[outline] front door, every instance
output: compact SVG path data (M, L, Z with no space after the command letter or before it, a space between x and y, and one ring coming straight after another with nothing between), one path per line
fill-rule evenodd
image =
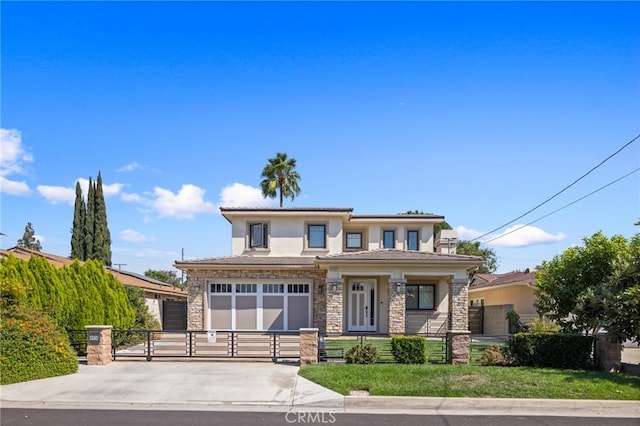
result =
M376 331L376 279L354 279L349 281L349 288L348 331Z

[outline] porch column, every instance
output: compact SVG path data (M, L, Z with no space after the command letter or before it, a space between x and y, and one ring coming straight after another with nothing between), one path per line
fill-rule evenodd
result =
M388 332L392 335L401 335L405 333L406 327L406 279L398 279L390 278L388 286L388 294L389 298L388 307Z
M326 283L326 333L329 335L340 335L343 331L343 290L344 280L340 278L327 278Z
M468 329L468 279L458 279L449 280L449 322L447 334L447 345L448 363L455 364L468 364L470 357L470 332Z
M197 274L191 274L187 288L188 292L187 313L187 330L205 330L209 327L205 323L205 319L207 314L205 309L206 307L205 294L208 292L203 278L195 275Z

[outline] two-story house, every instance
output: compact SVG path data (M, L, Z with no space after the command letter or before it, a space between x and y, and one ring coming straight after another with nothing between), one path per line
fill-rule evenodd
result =
M482 264L482 258L455 254L456 232L449 230L434 236L434 224L445 221L443 216L407 214L389 215L355 215L352 208L221 208L221 214L231 223L232 243L232 256L176 261L175 266L188 274L188 328L195 330L207 329L244 330L297 330L304 327L317 327L321 333L340 334L369 332L381 334L430 333L452 331L467 332L468 271Z

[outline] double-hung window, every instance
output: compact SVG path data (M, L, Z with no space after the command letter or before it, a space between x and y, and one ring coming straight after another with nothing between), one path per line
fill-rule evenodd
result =
M346 235L346 248L349 249L362 249L363 232L347 232Z
M419 284L406 284L406 310L435 310L435 285Z
M383 230L383 248L390 249L395 248L395 230Z
M250 225L249 242L249 248L268 248L267 240L268 241L268 223L255 223Z
M417 230L408 230L407 233L407 250L419 251L419 231Z
M316 249L320 248L322 249L326 248L326 225L322 224L309 224L307 230L307 244L308 248Z

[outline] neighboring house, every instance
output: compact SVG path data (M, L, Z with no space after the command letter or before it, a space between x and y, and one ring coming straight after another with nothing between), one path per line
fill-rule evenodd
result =
M143 289L146 303L150 312L165 329L184 329L186 325L186 308L187 292L166 283L138 274L106 267L106 271L112 274L124 285ZM75 260L70 258L32 250L21 247L14 247L6 250L0 248L0 257L5 257L11 254L16 257L27 261L33 256L40 256L56 267L70 266Z
M448 230L439 238L433 234L433 225L444 221L444 216L407 214L389 215L354 215L351 208L220 208L222 215L231 225L231 256L176 261L175 266L188 274L188 328L192 330L212 329L239 330L297 330L304 327L316 327L323 333L334 335L365 332L383 334L444 333L448 331L467 333L468 271L482 264L480 257L453 254L457 241L455 231Z
M520 316L521 322L528 323L539 317L534 305L536 298L534 293L536 284L536 271L528 269L523 272L516 272L501 274L475 274L469 286L469 302L471 308L484 307L480 312L484 314L482 331L471 327L473 332L496 335L505 335L509 333L509 324L506 318L507 312L514 311Z

